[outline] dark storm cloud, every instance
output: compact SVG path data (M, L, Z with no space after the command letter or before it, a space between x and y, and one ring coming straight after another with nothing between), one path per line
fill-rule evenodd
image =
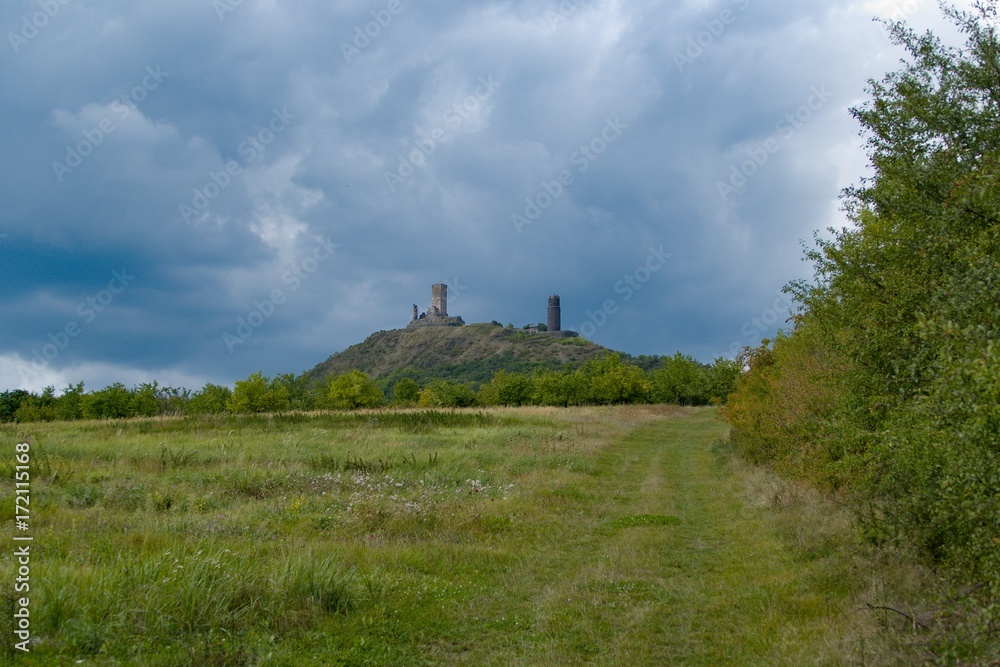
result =
M87 379L88 385L156 378L193 383L233 380L261 367L269 373L300 371L377 330L404 326L413 302L426 309L431 282L450 283L452 310L470 321L539 322L549 293L561 293L566 326L585 326L596 342L631 352L671 354L677 348L707 359L772 333L785 317L771 314L779 286L806 273L799 243L816 229L841 223L835 199L864 166L854 126L844 109L861 98L865 79L891 67L894 53L868 15L872 8L849 2L544 2L440 3L189 0L165 4L46 0L8 3L0 12L5 41L0 70L5 112L0 178L0 385L5 388ZM654 272L647 264L651 252L664 256ZM134 279L112 283L123 270Z

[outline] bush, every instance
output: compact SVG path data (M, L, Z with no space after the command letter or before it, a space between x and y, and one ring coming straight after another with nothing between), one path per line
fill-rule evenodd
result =
M601 358L589 360L577 373L585 383L587 403L603 405L647 402L652 386L644 372L637 367L622 361L618 353L610 353Z
M477 404L477 397L475 392L468 386L447 380L434 380L420 394L419 404L423 407L469 407Z
M420 387L412 378L401 378L393 387L393 402L399 404L411 404L419 401L420 395Z
M532 404L562 407L585 404L586 398L586 387L582 376L570 371L542 371L536 373L532 379L533 388L531 398Z
M0 392L0 422L7 422L14 421L15 414L21 406L31 395L28 391L21 389Z
M207 383L200 392L191 397L186 406L186 413L191 415L216 414L226 412L228 404L232 397L232 391L227 387Z
M48 421L52 421L57 419L53 401L49 400L44 396L29 396L25 401L21 403L14 415L14 421L21 423Z
M234 413L251 413L278 412L289 409L290 405L288 388L279 382L275 381L269 381L263 374L261 370L252 374L245 380L237 381L231 397L227 403L227 410Z
M774 341L764 341L759 348L746 348L736 361L748 370L736 381L736 390L721 411L732 427L731 440L743 457L757 464L769 464L784 472L806 477L828 488L840 486L850 478L850 472L841 470L846 453L842 440L832 425L840 403L837 388L842 366L809 329L801 327L791 336L779 334Z
M102 419L125 418L133 415L132 408L132 394L122 383L114 383L108 387L84 396L82 408L84 417L92 419Z
M748 369L725 409L736 445L749 460L769 462L808 478L848 486L868 537L902 546L982 589L977 612L989 620L996 640L996 599L1000 599L1000 319L997 297L1000 292L1000 131L996 76L1000 63L1000 37L996 31L997 2L987 0L968 12L944 9L968 40L962 49L944 47L933 34L912 32L903 23L887 23L893 42L908 51L911 61L868 87L872 99L851 112L864 128L873 174L845 192L851 225L835 231L806 255L815 263L815 280L789 286L802 308L792 334L743 355Z
M324 388L319 402L322 407L329 409L352 410L362 408L373 408L382 405L385 400L383 393L365 373L356 370L329 378Z
M709 368L690 357L677 352L673 357L664 359L660 368L653 372L651 379L653 401L681 405L706 405L709 401Z
M494 374L490 381L482 386L479 393L479 402L484 405L520 406L530 403L532 395L532 384L531 379L523 375L502 370Z

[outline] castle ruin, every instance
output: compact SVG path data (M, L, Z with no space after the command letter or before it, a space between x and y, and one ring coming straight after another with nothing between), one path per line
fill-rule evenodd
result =
M461 326L465 323L460 316L450 317L447 312L447 284L433 284L432 289L432 295L431 304L426 313L420 313L416 304L413 305L413 315L408 327L439 326Z
M426 313L420 313L417 305L413 303L412 316L407 328L413 328L433 326L464 326L466 322L459 316L450 316L447 311L447 285L439 283L432 285L431 303ZM562 338L576 337L580 335L576 332L561 329L561 311L560 298L557 294L548 296L546 332L540 331L541 325L531 325L527 328L530 333L546 334Z

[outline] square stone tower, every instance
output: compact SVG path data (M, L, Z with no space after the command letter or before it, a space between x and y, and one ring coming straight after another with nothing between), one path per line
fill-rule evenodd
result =
M447 284L434 284L432 287L432 299L429 316L432 312L437 317L445 318L448 317L447 310Z

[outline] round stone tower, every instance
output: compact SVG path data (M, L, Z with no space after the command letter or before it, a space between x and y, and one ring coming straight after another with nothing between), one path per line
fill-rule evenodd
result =
M561 318L560 297L557 295L548 296L547 321L547 330L551 332L556 332L561 331Z

